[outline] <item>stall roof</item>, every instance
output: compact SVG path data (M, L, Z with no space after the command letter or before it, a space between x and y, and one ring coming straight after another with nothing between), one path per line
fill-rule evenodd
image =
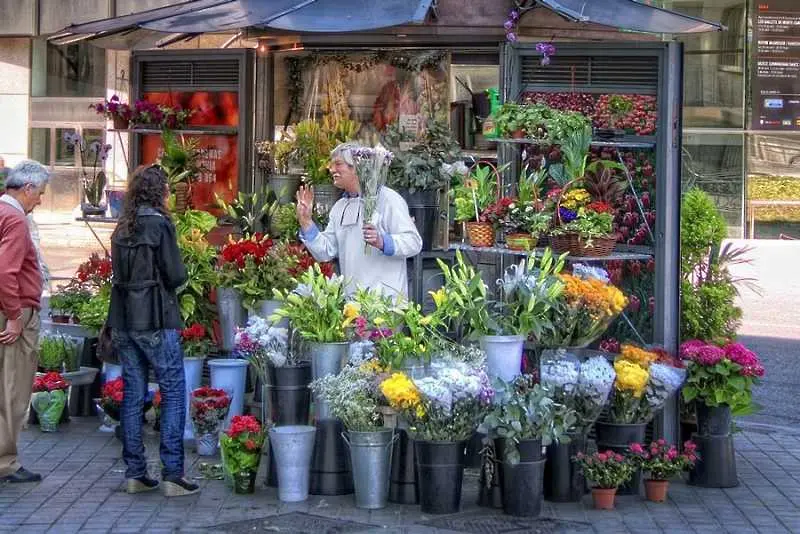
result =
M160 47L184 38L204 33L237 31L245 28L266 29L304 33L327 33L360 32L407 24L419 24L424 22L435 0L192 0L173 5L118 17L69 26L49 39L59 45L86 39L94 39L98 45L113 48L127 48ZM534 0L539 4L570 20L641 32L679 34L723 30L722 25L668 10L647 5L637 0Z
M298 32L321 32L330 33L364 31L404 24L424 22L434 0L193 0L178 4L122 16L69 26L50 39L61 43L145 30L177 35L191 35L203 33L233 31L245 28L274 29Z
M637 0L537 0L538 3L571 20L578 22L593 23L627 30L654 33L680 34L719 31L725 29L721 24L645 4Z

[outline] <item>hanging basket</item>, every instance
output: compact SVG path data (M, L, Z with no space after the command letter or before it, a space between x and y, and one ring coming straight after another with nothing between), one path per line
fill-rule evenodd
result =
M117 130L127 130L130 126L130 121L122 117L115 115L112 119L113 124L113 128Z

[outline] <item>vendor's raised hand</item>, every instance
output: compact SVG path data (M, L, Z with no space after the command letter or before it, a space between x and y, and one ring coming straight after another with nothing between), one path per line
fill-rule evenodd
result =
M313 212L314 194L313 187L301 186L296 194L296 198L297 202L296 207L296 213L298 221L304 232L310 229L313 224L312 214Z

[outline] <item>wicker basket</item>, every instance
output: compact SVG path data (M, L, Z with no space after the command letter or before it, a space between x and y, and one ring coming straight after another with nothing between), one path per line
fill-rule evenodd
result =
M494 244L495 231L491 223L485 222L467 222L466 226L469 244L474 247L492 247Z
M506 235L505 239L507 248L511 250L524 251L529 251L534 249L537 245L538 238L528 233L511 233Z
M576 233L571 233L562 235L550 236L550 242L552 249L558 253L567 253L572 256L593 257L604 257L610 255L613 251L617 240L612 236L595 238L591 240L591 244L589 244Z

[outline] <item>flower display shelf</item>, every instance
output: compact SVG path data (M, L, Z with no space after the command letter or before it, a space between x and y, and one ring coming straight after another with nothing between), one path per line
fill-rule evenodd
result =
M179 135L233 135L237 134L237 128L212 127L214 128L183 128L175 129L174 132ZM133 128L121 129L109 128L107 132L124 133L161 134L162 130L158 128L148 127L131 127Z
M591 147L598 147L638 149L652 149L656 146L655 138L651 136L621 136L607 139L598 138L594 138L591 143ZM518 138L498 138L492 140L500 144L533 145L551 145L555 144L552 140L544 139Z
M641 260L646 261L653 256L643 252L633 251L629 252L625 251L616 251L607 256L599 257L569 256L566 258L571 262L622 261ZM459 250L466 253L483 253L520 256L524 257L529 255L529 251L514 250L504 247L474 247L464 244L450 244L450 250ZM537 248L532 251L536 256L540 256L543 252L544 248Z

